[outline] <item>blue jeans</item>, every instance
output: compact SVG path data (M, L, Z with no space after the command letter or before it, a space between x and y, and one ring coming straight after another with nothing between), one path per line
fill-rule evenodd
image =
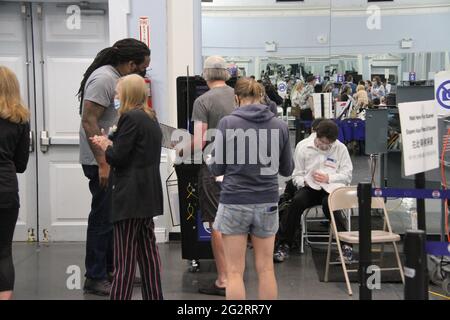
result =
M113 225L110 220L111 216L112 202L112 195L111 182L106 189L99 186L98 166L94 165L82 165L85 176L89 179L89 188L92 195L91 210L89 214L87 233L85 267L86 265L86 278L98 280L102 280L107 278L107 273L113 272Z

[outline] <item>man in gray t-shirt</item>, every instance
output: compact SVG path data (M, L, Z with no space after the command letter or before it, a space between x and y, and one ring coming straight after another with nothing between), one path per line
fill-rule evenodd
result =
M225 83L230 77L225 61L222 57L217 56L213 56L206 59L204 65L203 76L207 83L210 90L195 100L192 117L194 124L194 146L202 146L202 150L207 143L203 138L205 132L209 129L216 129L219 122L223 117L231 114L234 109L234 90ZM198 185L199 203L203 221L209 222L212 237L211 242L218 275L214 283L206 287L199 288L200 293L225 296L226 276L226 267L224 251L222 239L220 232L212 228L218 207L220 195L220 185L211 174L205 164L199 169Z
M192 121L198 121L207 124L207 129L216 129L219 121L225 116L231 114L234 110L234 89L226 85L222 86L214 87L196 99L194 103L192 118Z
M118 113L114 106L115 88L120 76L119 72L112 65L106 65L95 70L86 82L84 96L83 100L88 100L106 109L98 120L99 127L107 132L113 125L117 123ZM97 162L92 151L84 129L82 123L80 126L80 163L83 165L97 165Z

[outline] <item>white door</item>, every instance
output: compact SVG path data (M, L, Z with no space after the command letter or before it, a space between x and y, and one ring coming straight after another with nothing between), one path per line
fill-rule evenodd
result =
M97 53L108 45L108 22L107 5L98 3L89 8L82 7L80 24L78 29L76 23L67 25L72 13L67 14L67 7L74 4L34 3L32 7L33 17L33 29L36 71L36 116L38 143L37 158L39 213L38 221L39 235L48 234L51 241L84 241L86 237L87 219L90 208L90 195L87 180L78 161L79 155L79 141L78 134L80 122L78 100L76 96L83 74Z
M21 87L21 92L22 98L30 110L31 114L30 125L33 135L36 131L35 120L34 97L33 56L32 58L31 35L31 28L30 5L17 2L0 2L0 65L3 65L13 70L17 76ZM24 241L28 240L28 232L36 237L37 225L37 193L36 154L35 145L32 144L27 170L24 174L19 175L19 184L21 204L17 226L14 235L14 241Z

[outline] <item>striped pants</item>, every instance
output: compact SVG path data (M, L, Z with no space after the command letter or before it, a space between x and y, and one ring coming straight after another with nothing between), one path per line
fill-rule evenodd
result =
M160 260L154 232L154 223L152 218L146 218L144 219L130 219L119 221L114 224L114 274L110 296L111 300L131 300L136 269L136 261L138 262L142 280L142 296L144 300L163 300L160 275Z

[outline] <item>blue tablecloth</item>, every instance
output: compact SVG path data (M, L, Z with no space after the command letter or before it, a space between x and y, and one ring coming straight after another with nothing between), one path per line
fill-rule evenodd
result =
M332 119L337 125L339 129L338 140L344 143L347 143L353 141L365 141L365 121L357 118L355 119L343 119L345 120ZM303 125L304 128L310 128L313 121L303 121L298 119L295 121L296 129L299 125Z

